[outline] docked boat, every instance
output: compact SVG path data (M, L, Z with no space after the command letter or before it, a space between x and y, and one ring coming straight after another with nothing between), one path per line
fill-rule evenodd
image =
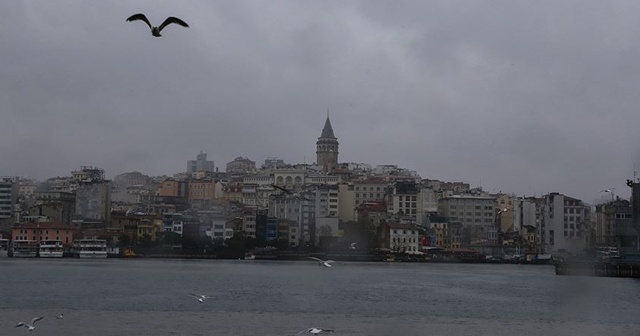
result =
M38 256L39 249L39 245L37 241L33 240L14 240L8 255L12 257L29 258L34 258Z
M9 241L8 239L0 238L0 257L7 257L8 255L9 245Z
M96 259L103 258L107 258L107 245L106 240L98 239L80 239L74 241L73 246L72 254L76 257L83 258L92 258Z
M39 248L39 258L62 258L64 253L63 246L63 242L58 240L46 240L41 242Z

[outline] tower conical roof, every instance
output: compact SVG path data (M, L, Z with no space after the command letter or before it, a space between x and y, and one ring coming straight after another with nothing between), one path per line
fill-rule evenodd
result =
M335 137L330 120L329 115L327 112L327 116L324 127L322 131L321 138L335 138Z

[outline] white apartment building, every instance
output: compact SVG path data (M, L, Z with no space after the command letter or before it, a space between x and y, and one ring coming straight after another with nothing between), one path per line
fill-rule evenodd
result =
M419 231L412 226L405 224L389 223L383 228L384 232L381 233L381 237L389 249L394 252L402 252L410 254L416 254L420 249Z
M584 204L581 200L577 199L557 193L551 193L544 196L542 216L541 229L544 233L540 240L544 253L551 253L563 250L576 253L582 251L585 246L585 238L582 231L586 229L588 221L590 220L590 207Z

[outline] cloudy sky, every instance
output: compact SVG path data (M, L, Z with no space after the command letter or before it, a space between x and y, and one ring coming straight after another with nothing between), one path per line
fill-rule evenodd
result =
M615 194L627 198L630 193L623 181L633 176L634 164L640 171L640 2L587 0L565 1L345 1L341 0L303 1L71 1L0 1L0 174L40 178L65 175L85 164L104 168L108 177L135 170L151 175L171 174L186 170L186 162L204 150L221 170L237 156L246 156L259 163L273 155L290 163L315 162L315 144L330 108L332 125L340 143L339 161L397 165L416 171L424 178L466 182L489 191L534 195L556 191L591 201L610 197L598 191L615 186ZM190 27L168 26L160 38L154 38L143 22L124 22L129 15L143 11L156 26L168 16L177 16L189 23Z

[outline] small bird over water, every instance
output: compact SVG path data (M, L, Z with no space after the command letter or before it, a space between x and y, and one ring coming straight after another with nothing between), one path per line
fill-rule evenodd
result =
M213 297L205 295L201 295L190 293L188 295L196 299L200 302L204 302L204 300L211 298Z
M302 333L307 333L316 334L332 332L335 330L329 329L324 329L313 327L299 332L299 334Z
M319 264L320 266L331 267L332 267L331 263L335 262L332 260L322 260L318 258L314 257L308 257L309 259L316 260Z
M29 331L33 331L35 328L35 323L40 320L44 318L44 317L40 316L42 317L37 317L32 319L31 323L29 324L22 322L18 322L18 325L17 323L16 327L20 327L23 326L27 328L28 328Z
M174 23L180 25L184 27L190 27L187 23L180 19L175 17L169 17L159 26L153 26L144 14L140 13L132 15L125 21L129 22L137 20L141 20L147 24L151 30L152 35L155 37L159 37L163 36L159 33L168 25Z
M63 317L64 317L62 313L57 315L56 314L56 319L63 319Z

